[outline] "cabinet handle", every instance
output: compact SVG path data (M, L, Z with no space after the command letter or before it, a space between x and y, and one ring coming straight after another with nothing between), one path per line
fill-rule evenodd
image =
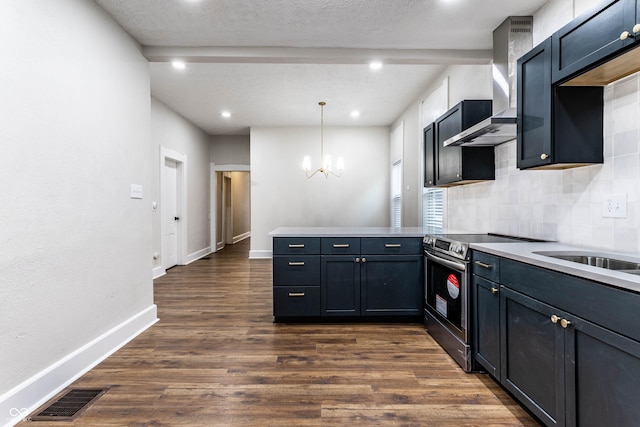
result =
M305 262L289 262L288 265L291 266L304 266L305 264Z
M333 244L333 248L349 248L350 246L350 244Z
M305 295L305 293L303 292L289 292L288 295L290 297L304 297Z
M355 262L358 263L360 263L360 258L355 258Z
M362 259L362 263L366 263L366 258L363 257Z
M385 244L385 248L399 248L403 245L395 243L397 244Z
M572 323L568 320L563 318L563 319L560 320L560 325L561 325L563 329L564 327L565 329Z
M555 315L551 315L550 319L552 323L557 324L560 319L557 315L553 314Z
M490 292L494 295L498 293L500 291L497 288L493 287L491 287L490 290Z
M550 155L544 153L540 155L540 159L542 160L546 160L549 156Z
M289 244L288 247L291 248L303 248L306 246L303 244Z
M635 36L639 31L640 33L640 24L636 24L632 29L632 32L627 31L623 31L620 36L620 40L624 41L628 38L635 38Z
M492 265L480 262L481 261L475 261L475 264L483 268L488 269L492 269Z

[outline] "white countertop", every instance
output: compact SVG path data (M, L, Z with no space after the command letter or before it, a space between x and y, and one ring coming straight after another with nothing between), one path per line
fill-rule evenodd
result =
M428 228L418 227L403 227L399 228L389 227L278 227L267 234L272 237L344 237L348 236L355 237L387 237L391 236L412 237L418 237L422 238L432 230Z
M600 255L616 258L633 262L640 263L640 256L633 254L618 253L591 248L571 246L552 242L523 242L521 243L498 243L470 244L472 249L536 266L545 268L578 277L588 279L635 292L640 294L640 276L597 267L559 259L535 253L535 252L548 251L590 252Z

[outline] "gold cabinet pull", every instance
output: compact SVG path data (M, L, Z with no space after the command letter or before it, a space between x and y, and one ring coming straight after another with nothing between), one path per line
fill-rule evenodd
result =
M304 297L305 295L305 293L303 292L289 292L288 295L290 297Z
M483 268L488 269L492 269L492 265L484 263L479 261L475 261L475 264Z
M303 261L301 262L289 262L288 265L291 266L304 266L305 264L305 262Z
M546 160L549 156L550 155L544 153L540 155L540 159L542 160Z
M561 319L556 315L555 314L550 317L551 322L555 324L559 322L558 321Z
M563 319L560 320L560 325L561 325L563 329L564 327L565 329L572 323L568 320L563 318Z
M303 244L289 244L288 247L291 248L303 248L306 246Z
M393 244L391 243L387 243L386 245L385 243L385 248L399 248L403 245L397 243Z
M492 287L490 288L490 292L494 295L498 293L499 292L498 288Z
M350 244L333 244L333 248L349 248L350 246Z

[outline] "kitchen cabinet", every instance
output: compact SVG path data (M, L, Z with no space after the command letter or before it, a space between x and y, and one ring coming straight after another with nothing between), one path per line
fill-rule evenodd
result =
M444 141L486 118L491 116L492 110L492 100L463 100L437 119L434 123L436 147L435 154L437 163L435 169L435 182L437 186L446 186L464 184L478 181L495 179L495 168L494 147L443 146Z
M615 0L599 6L598 9L583 14L553 34L552 39L553 48L552 79L553 83L558 83L566 80L608 57L622 50L627 46L635 42L634 37L629 37L622 41L620 36L623 31L631 31L637 22L636 0Z
M550 37L517 60L517 167L521 169L535 168L546 169L561 169L603 162L603 88L598 86L566 86L552 85L551 73L552 44Z
M423 264L422 239L418 237L326 237L302 239L274 237L273 275L274 287L274 315L276 319L298 317L420 316L422 312L423 296Z
M477 322L488 320L488 324L479 326L477 330L494 329L487 332L476 332L478 363L487 368L486 359L490 360L499 373L495 378L547 426L600 426L605 425L628 426L635 425L640 416L640 407L637 403L637 397L640 393L640 331L637 327L637 307L640 302L640 294L616 288L519 262L474 251L475 260L494 256L498 261L480 262L498 267L495 283L477 274L487 275L477 265L473 266L475 289L479 289L475 302ZM495 355L486 344L495 338L495 311L499 313L500 359L496 362ZM482 290L499 284L499 291L492 292ZM494 301L489 296L499 295L499 305Z
M435 186L436 174L436 158L435 135L435 124L431 123L430 125L424 128L423 133L424 155L424 187L431 187Z

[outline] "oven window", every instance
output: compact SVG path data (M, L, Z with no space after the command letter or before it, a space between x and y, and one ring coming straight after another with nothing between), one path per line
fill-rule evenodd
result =
M434 262L429 262L427 287L426 292L426 303L442 317L448 321L459 330L461 330L462 316L462 305L461 290L464 290L463 274L455 270L446 267Z

